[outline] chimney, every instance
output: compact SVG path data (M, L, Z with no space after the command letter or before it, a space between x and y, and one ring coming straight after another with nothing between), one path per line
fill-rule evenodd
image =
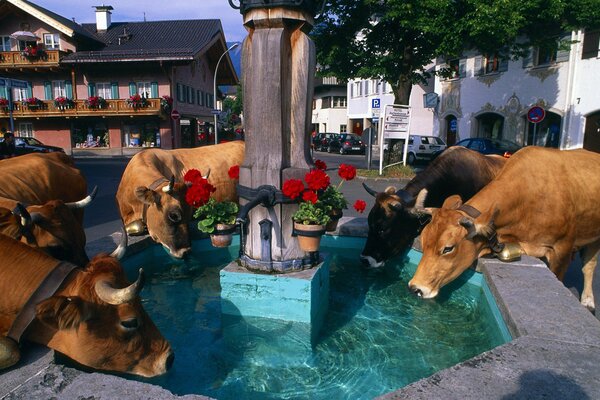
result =
M100 31L105 31L110 27L111 23L111 10L113 10L113 7L109 5L108 6L104 4L100 6L94 6L96 9L96 25L97 31L102 32Z

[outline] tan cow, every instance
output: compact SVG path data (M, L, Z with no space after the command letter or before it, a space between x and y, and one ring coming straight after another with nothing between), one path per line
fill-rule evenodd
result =
M440 209L422 210L432 214L432 220L422 233L423 256L409 285L412 291L425 298L435 297L441 287L449 283L473 264L477 257L501 250L497 243L517 243L527 255L544 259L557 277L562 280L570 262L573 250L582 249L584 286L580 302L592 311L595 307L592 286L592 279L600 243L600 154L582 150L563 151L536 147L526 147L510 158L498 176L465 204L456 196L449 197Z
M147 149L135 155L127 165L117 191L116 197L122 220L129 234L141 234L145 227L152 239L167 248L172 256L180 258L189 252L191 244L189 236L188 224L191 219L191 209L185 201L187 186L183 181L184 174L191 169L197 169L204 175L210 171L209 182L217 189L213 196L217 201L226 200L237 201L235 182L228 175L229 167L242 164L244 156L244 142L236 141L216 145L187 149L164 150L160 149ZM169 181L174 175L176 183L170 188Z
M32 310L33 320L23 332L16 336L13 323L34 292L50 272L56 269L58 261L39 250L0 234L0 292L0 368L5 368L18 362L19 355L15 340L35 342L47 346L64 354L81 364L98 370L121 372L150 377L165 373L172 363L174 357L170 345L162 336L143 308L138 294L143 287L143 274L141 270L137 281L130 285L118 260L106 254L97 256L84 268L76 268L69 273L56 291L34 304Z
M95 194L87 196L87 183L80 171L73 166L72 159L63 153L31 154L0 161L0 167L3 173L3 178L0 182L0 207L16 212L18 203L26 205L25 215L22 211L15 220L21 224L19 229L15 231L15 226L10 227L11 219L7 220L7 215L4 211L0 220L0 232L31 245L42 249L58 259L72 262L78 265L85 265L89 260L85 251L86 240L83 225L83 209L91 200Z

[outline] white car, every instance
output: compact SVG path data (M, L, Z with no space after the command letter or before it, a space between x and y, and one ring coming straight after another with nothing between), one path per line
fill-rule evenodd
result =
M407 162L410 166L417 160L430 160L440 152L446 149L447 145L441 138L435 136L415 135L411 135L409 138L407 158Z

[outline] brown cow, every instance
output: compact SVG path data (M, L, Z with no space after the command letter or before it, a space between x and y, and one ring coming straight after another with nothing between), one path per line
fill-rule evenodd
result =
M152 239L167 248L172 256L181 258L189 251L191 246L188 227L191 217L191 209L185 201L187 187L182 178L189 169L196 169L205 174L210 171L209 182L217 189L213 196L218 201L226 200L237 201L235 181L228 177L229 167L243 163L245 142L235 141L221 144L190 149L163 150L159 149L147 149L135 155L127 165L117 191L116 197L122 220L130 234L140 234L145 227ZM169 180L174 176L177 183L170 187Z
M600 246L600 208L597 203L600 196L600 154L582 150L563 151L536 147L527 147L512 156L498 176L465 204L456 196L449 197L440 209L423 210L432 213L432 220L422 233L423 256L415 274L409 284L411 290L422 297L431 298L438 294L440 288L456 278L480 256L501 250L499 243L517 243L525 254L545 259L549 267L559 279L563 278L574 250L583 249L584 286L580 302L592 311L595 307L592 286L592 279Z
M35 305L33 321L20 338L47 346L64 354L81 364L98 370L121 372L150 377L165 373L173 361L173 353L169 344L162 336L143 308L138 294L143 285L143 274L141 270L137 281L130 285L118 260L108 255L97 255L84 269L76 268L68 275L55 293ZM18 349L15 342L7 336L14 321L32 294L46 277L57 265L58 261L38 249L31 247L0 234L0 289L2 293L0 300L0 367L7 367L17 362L19 358Z

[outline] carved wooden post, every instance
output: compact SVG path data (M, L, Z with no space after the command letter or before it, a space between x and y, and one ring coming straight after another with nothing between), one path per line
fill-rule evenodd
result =
M301 5L303 0L288 0L290 7L285 6L286 1L248 0L242 7L245 28L249 31L243 46L244 123L246 146L245 159L240 169L240 203L244 206L250 199L250 195L244 200L244 187L255 189L268 184L280 190L284 181L291 178L302 180L312 164L310 153L310 125L315 65L315 51L313 42L307 35L313 24L313 14ZM306 254L298 248L297 240L292 235L293 225L291 216L297 209L297 204L277 204L271 207L255 206L249 214L246 240L241 260L250 269L274 270L282 272L300 269ZM266 249L265 230L259 223L268 219L272 224L270 243L271 264L265 258Z

